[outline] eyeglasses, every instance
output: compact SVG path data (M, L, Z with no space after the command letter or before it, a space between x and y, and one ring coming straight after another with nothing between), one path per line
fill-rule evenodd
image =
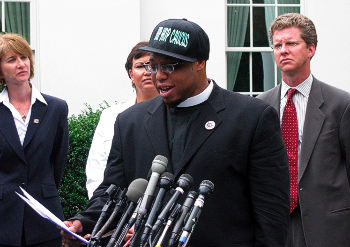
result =
M179 65L179 64L184 61L179 61L179 62L171 64L163 64L159 65L160 68L163 73L169 74L175 71L175 66ZM158 64L152 64L152 65L148 62L143 64L144 67L148 73L153 73L151 74L157 73L158 69Z
M284 42L284 45L288 48L293 48L300 44L302 42L306 42L302 40L300 41L292 41ZM277 51L281 50L283 43L277 43L271 46L272 49Z

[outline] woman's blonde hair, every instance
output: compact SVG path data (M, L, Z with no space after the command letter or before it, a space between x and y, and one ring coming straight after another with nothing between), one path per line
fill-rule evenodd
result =
M31 49L28 43L25 38L18 34L14 33L1 33L0 36L0 60L9 52L14 52L28 57L30 61L30 74L29 79L32 79L34 76L34 65L33 54ZM2 77L0 81L0 87L2 87L5 82ZM0 72L2 73L1 70L0 68Z

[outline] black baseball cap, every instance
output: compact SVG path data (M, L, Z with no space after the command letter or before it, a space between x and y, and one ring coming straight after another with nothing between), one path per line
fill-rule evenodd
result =
M139 49L157 53L187 61L192 62L199 60L208 60L209 58L210 45L208 36L202 28L197 24L186 19L171 19L160 22L154 29L148 45Z

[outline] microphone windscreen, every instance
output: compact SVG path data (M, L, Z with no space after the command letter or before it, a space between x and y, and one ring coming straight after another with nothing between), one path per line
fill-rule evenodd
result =
M214 184L209 180L203 180L200 184L198 191L199 194L203 195L207 198L208 197L213 193L214 189Z
M174 183L174 178L175 178L173 174L168 172L164 172L164 174L163 172L160 178L162 180L164 179L170 181L172 185L173 181Z
M187 191L191 186L193 182L194 181L192 176L188 174L182 174L179 178L177 182L178 187L180 187L184 190Z
M152 163L152 167L151 168L152 172L157 172L155 173L162 174L165 170L166 168L168 163L168 159L165 157L161 155L157 155L153 161Z
M148 181L142 178L137 178L139 179L136 179L132 182L130 184L128 188L128 190L126 194L127 200L130 201L137 203L137 202L139 199L144 193L148 184Z

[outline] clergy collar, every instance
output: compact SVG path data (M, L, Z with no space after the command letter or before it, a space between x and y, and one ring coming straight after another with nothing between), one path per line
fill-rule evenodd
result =
M189 98L182 102L178 105L176 106L179 107L188 107L197 105L202 103L208 99L213 89L214 83L210 80L209 79L209 84L207 88L202 92L199 94Z

